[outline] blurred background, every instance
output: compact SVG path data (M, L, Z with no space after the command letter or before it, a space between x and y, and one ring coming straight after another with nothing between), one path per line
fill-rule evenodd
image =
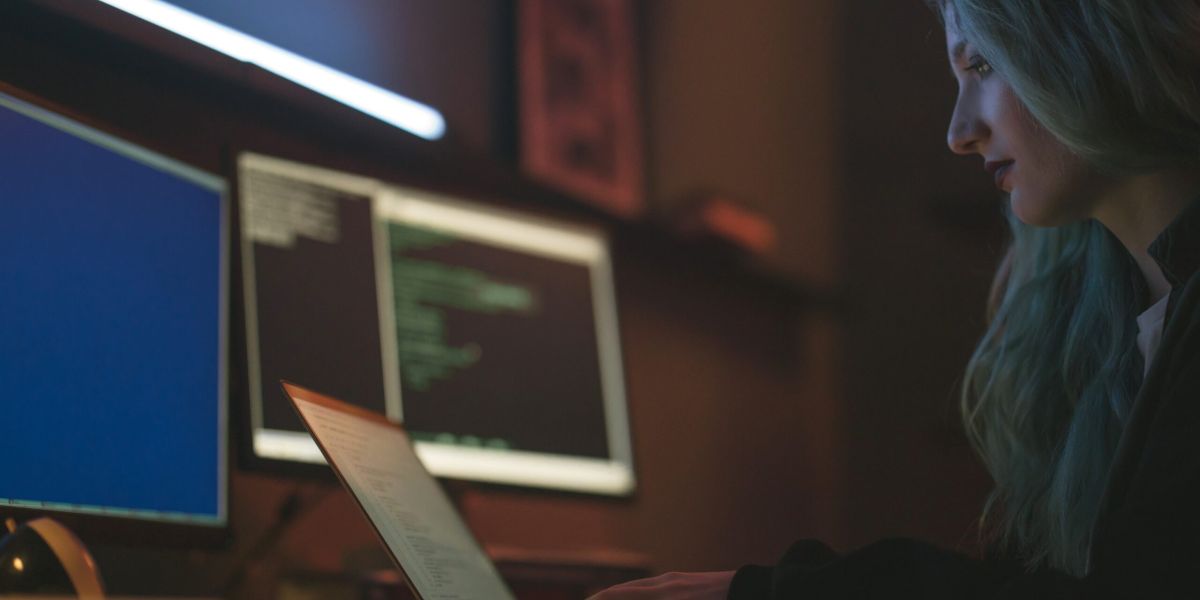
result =
M210 173L233 178L237 152L252 151L603 229L609 234L636 491L616 497L451 481L448 485L471 529L496 556L530 568L516 576L535 580L563 565L592 566L607 577L674 570L720 570L773 562L797 538L819 538L841 552L886 536L912 536L973 552L976 518L989 483L960 430L956 386L984 322L985 295L1005 237L999 196L975 160L951 155L944 141L955 92L938 21L920 0L268 0L179 0L173 4L438 109L446 119L444 138L423 140L275 75L180 37L104 3L78 0L18 0L0 7L2 91ZM245 459L246 356L236 331L230 347L228 528L221 543L169 547L80 531L98 559L110 590L122 594L221 595L239 598L294 597L389 564L369 526L333 478L258 468ZM234 301L232 327L243 316Z

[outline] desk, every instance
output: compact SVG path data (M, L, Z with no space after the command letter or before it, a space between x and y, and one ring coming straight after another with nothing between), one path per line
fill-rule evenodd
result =
M649 576L648 560L640 555L608 552L557 553L553 556L518 549L488 547L488 551L505 581L519 600L579 600L599 590L622 582ZM346 573L296 572L284 573L279 580L276 596L277 600L409 600L413 598L397 571L388 569L355 576Z

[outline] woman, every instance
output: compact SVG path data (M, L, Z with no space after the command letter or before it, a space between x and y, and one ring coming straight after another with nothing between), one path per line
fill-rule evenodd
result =
M1200 65L1200 4L1194 0L934 0L945 27L948 54L959 91L947 138L952 152L978 156L1010 203L1012 242L993 283L989 327L967 367L962 404L966 431L996 482L982 519L989 555L981 561L909 540L886 540L840 557L818 542L799 542L773 567L746 566L735 573L672 574L619 586L598 595L597 599L698 598L1200 598L1200 201Z

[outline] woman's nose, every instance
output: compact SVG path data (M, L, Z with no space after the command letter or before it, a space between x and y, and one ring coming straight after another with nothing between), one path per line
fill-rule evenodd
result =
M960 97L952 114L947 133L947 144L952 152L962 155L980 153L980 147L990 134L990 130L987 125L969 105Z

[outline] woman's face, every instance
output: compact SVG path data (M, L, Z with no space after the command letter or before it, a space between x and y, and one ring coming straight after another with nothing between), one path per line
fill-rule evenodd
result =
M1030 225L1055 226L1092 217L1101 194L1104 179L1034 120L1016 96L1001 72L996 72L975 47L958 32L952 7L945 14L947 48L952 70L960 88L947 135L948 146L957 154L977 154L983 158L985 168L993 177L998 188L1009 193L1013 212L1022 221Z

